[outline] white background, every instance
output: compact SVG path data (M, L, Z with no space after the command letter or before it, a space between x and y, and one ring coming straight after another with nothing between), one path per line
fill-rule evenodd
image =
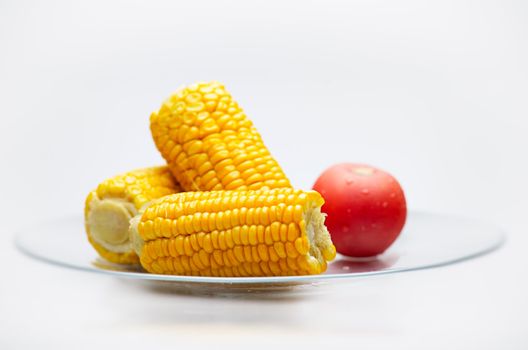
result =
M373 348L525 349L528 345L528 313L526 268L528 172L527 157L528 7L524 1L177 1L158 2L134 1L39 2L2 0L0 4L0 220L0 259L3 274L0 284L0 348L91 348L102 345L133 349L248 345L256 349L287 344L318 347ZM410 208L456 214L488 220L508 230L508 243L499 251L481 258L444 268L329 285L307 294L256 299L179 295L157 291L133 283L48 266L21 255L11 243L16 229L40 220L81 213L85 194L105 177L134 168L162 163L148 132L148 116L178 85L212 79L223 81L255 123L269 147L297 187L309 188L319 173L330 164L341 161L365 162L391 171L405 187Z

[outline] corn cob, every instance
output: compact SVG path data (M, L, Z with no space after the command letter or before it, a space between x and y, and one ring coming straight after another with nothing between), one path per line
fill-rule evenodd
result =
M289 181L278 164L270 154L252 123L226 90L223 85L217 82L195 84L179 89L163 103L159 111L152 113L150 120L151 133L158 149L167 162L173 174L185 191L239 190L270 189L275 188L290 187Z
M269 190L239 191L184 192L164 197L147 207L144 212L131 220L130 236L142 266L151 273L208 276L268 276L317 274L326 271L327 261L334 259L336 252L324 223L325 216L319 211L324 201L320 194L314 191L305 192L288 188Z
M129 264L137 264L139 260L130 243L128 232L130 219L135 216L144 205L157 198L180 191L180 187L173 178L168 168L164 166L141 169L137 170L105 180L94 191L90 192L85 201L85 226L89 242L102 257L114 263Z

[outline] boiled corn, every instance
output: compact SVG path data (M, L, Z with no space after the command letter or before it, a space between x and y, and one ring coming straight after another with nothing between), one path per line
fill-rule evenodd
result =
M324 215L319 211L324 201L318 192L295 190L291 188L269 190L239 191L185 192L164 197L147 207L144 212L131 220L130 235L142 266L151 273L208 276L274 276L317 274L326 271L327 262L334 259L336 252L324 223Z
M163 196L181 191L181 189L166 166L141 169L137 170L105 180L95 190L90 192L85 201L85 226L89 241L98 253L104 258L114 263L129 264L138 264L138 258L131 246L128 233L130 219L135 216L146 203Z
M167 162L170 169L184 190L191 191L272 189L290 186L289 180L263 143L261 137L244 112L232 98L223 85L217 82L207 82L194 84L178 90L164 102L159 110L151 115L150 120L151 133L158 149Z

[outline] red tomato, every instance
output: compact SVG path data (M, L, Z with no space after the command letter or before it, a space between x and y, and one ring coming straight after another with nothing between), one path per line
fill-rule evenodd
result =
M405 197L401 187L394 177L382 170L363 164L342 163L332 166L322 173L312 188L317 191L324 197L325 201L322 211L328 214L325 223L328 228L337 251L344 255L355 257L364 257L373 256L383 253L398 237L405 223L407 214Z

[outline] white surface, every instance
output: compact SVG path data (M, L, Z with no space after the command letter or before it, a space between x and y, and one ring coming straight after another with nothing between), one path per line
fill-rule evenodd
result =
M0 5L0 87L1 227L0 261L5 270L0 287L0 348L117 346L135 349L222 345L232 348L250 343L257 348L280 344L374 348L522 349L528 347L528 315L526 266L528 174L527 160L528 7L524 1L448 1L440 2L404 1L284 1L87 2L83 3L2 1ZM501 251L482 258L446 268L331 285L311 295L267 300L186 296L163 293L113 279L56 268L26 258L14 250L11 240L14 229L34 221L80 212L86 192L104 178L124 170L161 162L148 134L148 114L178 85L202 79L221 79L253 119L269 147L298 187L309 187L322 169L337 161L363 161L389 170L403 183L411 208L456 213L494 221L509 231L509 241Z

